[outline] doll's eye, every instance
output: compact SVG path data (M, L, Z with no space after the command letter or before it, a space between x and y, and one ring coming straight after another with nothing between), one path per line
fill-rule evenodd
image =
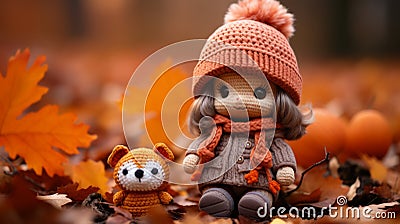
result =
M128 174L128 170L125 168L126 169L123 169L122 173L124 173L122 174L126 176Z
M223 85L224 86L221 86L219 90L220 92L220 94L222 98L226 98L229 94L229 90L227 86Z
M153 168L151 171L152 174L155 175L158 173L158 169L157 168Z
M266 90L264 88L260 87L259 87L255 89L254 92L254 96L258 99L264 99L266 96Z

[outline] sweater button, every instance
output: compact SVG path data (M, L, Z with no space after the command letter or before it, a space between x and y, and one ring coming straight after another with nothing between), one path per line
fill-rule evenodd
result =
M244 161L244 157L242 156L240 156L237 161L238 164L242 164Z
M246 141L245 146L246 149L251 149L253 145L252 142L248 141Z

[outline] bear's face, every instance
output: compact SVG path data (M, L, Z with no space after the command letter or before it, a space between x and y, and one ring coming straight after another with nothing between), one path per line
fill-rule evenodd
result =
M123 157L117 165L115 169L116 175L115 175L117 183L119 183L123 189L134 191L144 191L155 190L160 187L163 182L168 176L168 168L164 160L158 155L150 149L141 148L131 151Z
M122 189L130 191L147 191L156 190L162 186L165 180L169 179L169 169L165 159L160 155L162 155L168 159L173 161L173 153L163 144L156 144L157 148L151 149L143 148L139 148L129 151L125 146L116 146L113 151L108 160L108 163L113 167L115 167L114 172L114 178L116 182ZM159 155L156 151L162 154Z

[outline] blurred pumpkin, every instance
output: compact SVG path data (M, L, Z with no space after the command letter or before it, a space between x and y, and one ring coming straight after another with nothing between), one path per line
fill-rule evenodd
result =
M305 168L325 158L324 147L332 155L338 155L344 146L346 138L346 123L344 120L325 109L319 108L313 108L315 119L314 123L307 127L307 133L300 139L293 141L288 141L294 152L298 165L299 165Z
M347 130L347 139L345 145L345 151L347 155L354 156L358 156L362 154L365 154L379 158L382 158L387 152L393 140L393 134L391 130L390 125L388 121L379 111L373 110L363 110L354 115L350 121Z

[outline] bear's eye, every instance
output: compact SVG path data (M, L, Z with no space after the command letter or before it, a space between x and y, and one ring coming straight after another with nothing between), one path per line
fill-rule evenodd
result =
M258 99L264 99L266 96L266 90L264 88L260 87L259 87L255 89L254 92L254 96Z
M126 169L123 169L122 173L124 173L122 174L126 176L128 174L128 170L125 168Z
M155 175L158 173L158 169L157 168L153 168L151 171L152 174Z
M219 90L220 94L222 98L226 98L229 94L229 90L227 86L223 85L222 85Z

